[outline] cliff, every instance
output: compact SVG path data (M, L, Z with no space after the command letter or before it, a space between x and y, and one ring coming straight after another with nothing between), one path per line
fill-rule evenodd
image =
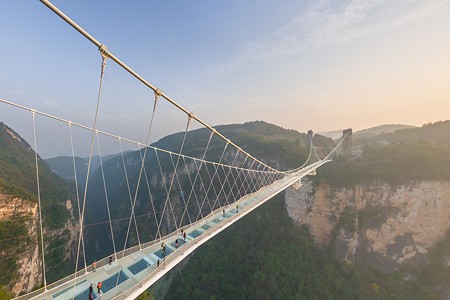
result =
M8 195L0 194L0 221L4 224L8 224L11 228L13 225L16 230L23 231L25 235L14 237L21 240L16 244L20 247L11 248L6 246L0 254L1 259L8 262L13 265L19 266L15 272L12 267L2 271L6 272L10 271L17 275L12 277L13 274L7 274L5 275L14 279L10 283L10 289L13 293L18 294L23 291L30 291L36 286L42 283L42 268L40 256L38 250L37 233L38 215L37 204L31 202L26 200ZM13 240L3 241L11 246L17 243L12 243ZM15 249L12 251L8 250Z
M29 292L43 284L42 269L42 259L39 245L40 241L39 236L39 216L38 205L31 201L10 195L0 194L0 223L2 230L7 231L11 234L11 237L4 240L0 250L0 258L3 262L2 267L2 282L7 285L9 290L16 295L25 292ZM71 248L76 247L76 242L78 239L78 224L74 217L71 200L66 200L66 207L72 217L64 224L64 228L52 230L44 227L44 237L46 252L47 266L47 278L51 277L48 273L53 273L58 266L62 263L66 265L70 262L74 260L71 256ZM52 261L52 257L56 252L61 260L56 264ZM60 245L55 248L55 244ZM51 255L48 259L47 254Z
M427 264L427 254L430 248L443 238L450 226L450 182L432 181L422 181L400 186L392 186L375 180L372 185L356 185L351 188L335 188L322 184L314 188L312 183L306 183L300 189L290 188L286 190L285 199L286 208L289 215L296 223L308 226L316 244L323 246L329 245L335 248L335 254L338 259L351 263L361 263L366 264L386 272L390 272L401 269L404 265L413 268L424 268ZM441 264L448 264L445 258Z

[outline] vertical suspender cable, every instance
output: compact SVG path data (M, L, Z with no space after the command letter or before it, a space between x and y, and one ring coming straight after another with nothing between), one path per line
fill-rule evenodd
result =
M147 153L148 145L150 141L150 136L154 118L155 113L159 95L160 95L159 91L155 91L155 97L153 109L151 117L147 134L145 147L143 157L141 157L141 165L135 192L133 201L132 203L130 220L128 226L127 233L125 241L124 249L124 251L127 243L128 237L128 236L131 226L131 216L134 215L135 204L137 199L138 192L142 175L144 169L145 161ZM141 245L138 231L137 227L136 218L135 219L136 231L137 231L139 246L140 251L141 249ZM149 196L151 197L150 193L149 191ZM123 158L123 154L122 152L122 156ZM139 152L140 154L140 149ZM125 164L124 167L125 169Z
M101 98L102 86L106 64L107 56L101 51L105 48L102 46L100 50L102 57L101 73L100 78L98 94L95 114L94 119L91 139L90 148L90 152L88 162L88 166L84 191L82 211L80 223L80 236L78 242L78 248L76 260L76 265L74 281L73 288L73 298L75 298L75 289L77 278L78 263L80 250L81 240L81 236L83 236L83 226L85 211L88 183L90 172L92 160L93 148L95 138L95 134L97 123L99 107ZM87 272L87 267L85 267L85 272Z
M101 172L103 181L103 185L105 194L105 198L106 202L108 215L110 228L111 235L115 259L117 260L117 252L115 244L115 240L113 230L111 216L110 211L109 200L106 186L106 182L104 172L102 154L100 146L98 131L96 132L97 140L97 144L99 156Z
M39 210L40 229L41 235L42 264L43 272L44 288L46 291L47 285L46 279L45 258L45 254L44 241L43 232L42 211L41 198L40 191L39 170L38 164L37 143L36 129L35 120L35 113L33 110L32 115L33 125L34 145L35 159L36 175L37 187L37 191Z
M210 177L210 182L208 188L206 192L205 198L209 197L208 196L209 191L212 185L212 187L217 199L214 201L212 208L210 205L211 212L213 212L214 208L219 196L216 192L214 185L214 179L217 173L218 167L221 165L224 155L229 144L229 142L227 142L224 148L218 163L217 167L215 167L215 172L214 172L212 177ZM199 213L197 216L197 220L200 215ZM218 177L219 183L220 181L220 177ZM203 207L204 201L202 204L202 209ZM209 176L209 171L208 174ZM220 206L220 201L219 204Z
M133 218L135 226L135 227L139 248L141 250L141 246L139 234L136 218L134 212L134 208L132 199L130 186L129 184L128 173L126 169L125 159L124 158L122 146L121 138L118 138L119 142L124 170L127 187L128 191L131 209L130 220L130 225ZM124 250L123 253L122 258L125 254L126 246L130 229L129 225L127 233L123 250Z
M172 177L168 190L166 190L166 195L167 193L166 199L164 203L163 209L160 220L158 224L157 231L157 237L159 233L159 235L162 239L160 231L161 226L164 216L165 210L166 212L167 202L169 202L170 209L171 208L170 199L170 193L175 177L175 173L178 166L179 159L179 155L177 161L174 172L174 174ZM179 154L181 155L184 145L189 127L191 119L189 116L186 128L180 149ZM162 178L164 182L164 186L166 187L165 183L164 176L162 169L157 152L156 151L156 155ZM172 209L172 213L174 220L177 231L178 229L178 225L174 217L173 211Z
M191 112L190 112L174 100L160 91L155 87L138 74L127 65L110 52L105 50L108 57L141 82L155 92L158 92L161 97L165 99L170 103L182 111L190 118L192 118L204 126L208 129L216 134L222 139L228 143L238 148L238 146L224 136L219 132L218 132L212 127L196 116ZM90 41L98 47L100 48L102 44L66 15L53 5L50 1L46 0L39 0L46 6L60 17L67 23L88 39ZM251 155L245 151L241 149L242 152L247 155L256 160L271 170L277 172L275 169L258 160Z
M200 165L201 166L197 168L198 170L194 179L193 183L191 187L191 190L188 197L188 202L186 206L187 209L191 196L194 191L195 185L198 178L200 174L200 170L202 166L202 162ZM202 160L204 160L210 144L212 138L214 133L212 131L211 133L204 152L202 158ZM186 210L183 213L179 226L180 228L182 225L182 221L183 221ZM201 214L201 210L197 198L197 204L199 207L199 211ZM194 163L195 165L195 160Z
M81 220L81 212L79 195L78 184L78 179L77 175L75 157L73 141L72 128L72 123L68 121L67 125L68 124L70 135L71 148L73 164L75 181L76 194L77 200L78 212L80 220ZM85 247L84 240L83 236L81 236L82 240L83 254L84 264L87 269L87 265L85 251Z

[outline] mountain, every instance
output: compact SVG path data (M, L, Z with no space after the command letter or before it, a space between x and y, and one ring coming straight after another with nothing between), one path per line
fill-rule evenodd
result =
M450 291L450 271L448 267L450 248L450 192L450 129L450 121L442 121L416 128L401 129L390 133L384 133L372 138L371 142L362 147L362 154L354 159L337 158L320 168L312 181L304 183L301 189L297 190L290 188L286 190L285 202L288 213L298 225L307 225L317 247L333 249L331 256L348 264L375 270L384 274L386 278L396 279L392 282L382 284L375 282L380 289L391 289L393 285L412 288L413 283L415 292L407 298L397 291L387 298L438 299L447 299Z
M59 157L45 159L45 161L53 172L60 177L71 183L75 182L75 174L73 166L73 161L75 158L75 164L78 184L80 187L84 187L85 183L89 160L89 157L84 157L84 158L76 156L75 157L69 156L57 156ZM100 156L92 156L91 163L91 173L95 172L100 166ZM103 164L110 159L122 155L119 153L117 154L112 154L101 157ZM126 155L133 151L128 151L130 150L122 152Z
M450 143L448 133L450 129L450 120L445 121L441 121L433 123L429 123L425 124L421 127L398 130L394 132L380 134L375 141L385 141L389 143L401 143L405 144L422 143L426 143L436 145L449 145Z
M30 291L42 283L41 257L38 245L39 238L38 233L38 207L35 153L29 144L13 130L0 121L0 240L5 242L0 243L0 286L5 286L15 294L26 291ZM72 204L70 200L73 190L64 180L54 174L43 160L38 156L39 175L44 234L44 243L47 250L46 257L47 278L50 282L59 276L65 275L70 264L70 239L74 233L69 230L75 221L71 213Z
M354 136L362 137L367 136L373 136L381 134L389 133L394 132L398 130L408 129L415 128L415 126L399 124L384 124L386 125L381 125L372 127L370 128L364 129L357 131L353 132Z
M367 140L381 134L390 133L399 130L414 128L414 126L398 124L386 124L384 125L375 126L370 128L360 130L353 132L353 143L356 145L367 143ZM336 140L342 137L342 130L337 130L335 131L330 131L319 133L322 135Z
M449 203L450 177L446 167L450 164L450 150L447 146L450 136L446 121L433 124L427 124L420 128L408 128L390 133L381 133L387 139L364 146L360 157L351 160L339 156L318 170L317 175L310 180L304 180L301 189L290 187L284 192L284 199L273 199L198 249L181 270L174 270L170 275L174 281L162 289L168 291L164 299L183 299L190 298L241 299L252 298L275 299L293 298L298 299L448 299L450 274L448 267L450 248L450 210ZM161 295L159 290L151 290L156 295Z
M90 224L108 222L106 195L109 203L111 219L124 220L114 222L113 227L116 248L121 249L124 245L129 216L131 212L130 195L126 178L130 183L129 187L133 198L141 165L141 157L143 150L125 154L125 166L121 157L113 158L104 163L105 187L103 183L103 175L99 169L91 175L89 183L87 202L86 222ZM279 169L291 169L299 166L307 159L309 151L308 139L306 134L284 129L278 126L262 122L248 122L250 123L217 126L216 129L228 138L259 159ZM134 228L138 226L142 242L148 241L155 238L156 226L154 219L148 217L153 215L153 211L157 212L158 219L164 208L164 203L167 196L166 188L167 180L173 176L176 157L166 153L159 152L157 158L154 150L149 150L146 155L145 167L146 173L142 175L140 189L136 196L135 214L141 216L131 228L128 242L128 246L137 244L137 236ZM88 251L88 261L109 255L113 251L111 237L102 233L108 227L96 226L91 226L86 231L87 246L92 250ZM193 157L202 158L211 133L207 129L188 131L182 153ZM192 186L186 175L176 181L172 188L170 195L170 205L175 214L183 212L184 204L183 197L191 192ZM184 135L183 131L165 137L151 145L162 149L175 152L179 151ZM205 159L211 161L219 161L226 143L216 135L211 139ZM236 150L229 147L224 153L222 162L230 164L237 157L235 163L250 165L251 161L245 161L243 156L236 156ZM192 177L196 172L196 168L192 162L182 160L178 168L178 172L189 173ZM335 143L330 139L315 135L314 143L326 149L331 149ZM160 230L163 235L175 230L175 225L168 217L168 222L162 222ZM207 192L199 179L193 188L199 197L205 197ZM189 213L196 215L201 212L199 206L191 205ZM207 213L210 207L204 205L201 213ZM226 175L222 171L216 174L222 178ZM219 191L221 186L214 186ZM153 203L149 199L153 199Z
M286 210L283 195L278 195L200 247L191 255L188 263L181 269L176 269L169 273L173 280L166 289L168 294L163 294L164 299L170 300L187 299L433 299L434 293L422 290L414 281L406 282L362 266L343 263L335 259L334 248L319 248L314 245L314 240L307 226L295 226ZM159 292L153 289L151 293L160 296Z
M69 156L58 156L58 157L46 159L45 161L53 172L60 177L68 181L75 181L75 173L73 167L73 157ZM88 161L86 159L79 157L75 157L75 163L77 174L77 179L80 183L85 182L88 165Z

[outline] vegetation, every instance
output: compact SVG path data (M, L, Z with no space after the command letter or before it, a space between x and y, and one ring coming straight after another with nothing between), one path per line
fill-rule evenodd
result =
M29 144L10 128L4 124L0 122L0 194L6 195L11 198L17 198L34 203L38 202L37 190L35 153ZM29 235L28 228L35 220L24 212L18 212L0 221L0 269L0 285L7 286L17 278L18 267L17 261L21 255L31 250L38 239ZM40 191L44 230L61 230L70 216L65 204L66 200L71 198L73 190L60 178L53 173L42 159L38 156ZM49 277L60 274L61 270L67 270L62 267L62 262L69 264L64 259L64 255L67 251L67 244L68 238L64 237L59 241L58 231L44 237L44 243L50 250L48 259L46 263Z
M31 239L28 235L27 224L30 220L29 216L14 215L14 216L5 221L0 221L0 251L1 255L0 264L0 285L8 285L11 281L13 279L17 277L18 266L16 260L23 252L25 248L31 241Z
M361 157L350 161L341 157L337 157L330 163L325 165L318 171L318 175L314 180L315 183L325 182L333 186L339 186L350 187L358 184L371 183L375 180L379 180L394 185L408 184L410 181L429 180L450 180L450 146L439 145L421 144L410 145L408 144L390 144L388 145L378 145L366 146Z
M446 235L441 241L437 242L435 246L429 251L428 256L429 264L423 271L419 273L417 277L417 281L422 283L422 285L435 287L441 294L443 298L449 294L449 290L442 289L447 285L450 280L450 268L449 264L450 260L450 229L446 234Z
M401 273L386 275L364 267L346 265L335 260L332 249L315 249L307 228L296 228L283 209L283 197L279 196L259 208L201 247L194 253L189 263L175 279L171 286L167 299L409 299L436 299L437 295L422 283L405 281Z
M0 286L0 300L8 300L13 298L14 296L14 294L10 292L9 292L7 288L1 285Z
M291 169L299 166L307 159L309 152L307 135L293 130L287 130L277 126L263 122L250 122L246 124L217 126L217 130L256 157L279 169ZM145 175L149 180L152 197L154 201L155 211L159 212L163 211L164 201L167 197L159 167L156 162L156 155L154 151L148 151L146 155L146 173L142 177L135 210L135 214L149 216L136 219L141 237L150 239L156 232L156 224L152 218L153 209L150 202ZM131 206L129 201L122 201L129 198L122 157L114 157L103 164L108 196L112 219L126 218L130 216ZM108 220L102 174L99 169L92 176L87 197L86 224L95 223ZM103 233L104 228L100 226L94 226L86 230L87 247L94 251L87 251L88 261L105 256L112 252L111 238ZM208 129L199 129L188 132L182 153L187 155L202 158L211 135ZM130 190L135 191L140 169L140 155L138 151L124 155L127 162L127 176L130 183ZM159 148L179 152L184 136L184 132L166 136L152 145ZM209 144L205 159L217 162L222 156L225 146L225 141L214 135ZM164 176L171 176L177 158L166 153L158 152L158 162L165 173ZM176 180L171 190L171 199L176 199L182 189L188 195L192 187L191 181L185 176ZM203 188L202 181L209 182L210 177L205 170L209 168L209 173L213 175L216 171L212 165L202 168L200 175L203 181L197 180L194 187L196 193L203 196L207 189ZM115 233L116 245L123 245L127 223L122 226L116 224ZM233 163L237 150L230 146L223 157L222 162L228 164ZM315 143L326 148L332 148L334 143L331 139L319 136L315 136ZM218 168L213 185L217 191L221 190L219 179L223 181L227 172ZM129 245L137 244L137 238L133 225L130 234ZM163 234L175 229L164 222L161 229ZM185 161L181 160L178 166L179 171L186 172L186 166ZM222 201L232 187L225 185L222 191ZM245 158L242 154L234 163L239 166L244 162ZM208 190L208 198L213 198L214 188ZM179 203L179 208L184 206L183 200L180 196ZM246 167L250 167L252 160L248 158ZM202 209L206 212L210 208L205 205ZM191 206L191 213L198 208ZM235 172L232 176L244 176ZM98 255L90 257L91 253ZM234 186L236 194L238 188Z
M357 131L353 133L353 144L357 146L364 145L371 142L371 141L376 140L380 136L401 130L415 128L414 126L395 124L387 124L385 125L377 126L370 128Z

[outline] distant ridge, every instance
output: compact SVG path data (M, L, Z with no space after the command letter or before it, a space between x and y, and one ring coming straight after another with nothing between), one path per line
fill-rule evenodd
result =
M415 128L417 127L415 126L400 124L387 124L383 125L376 126L369 128L360 130L355 132L354 135L377 135L385 133L390 133L399 130Z
M415 128L415 126L399 124L386 124L382 125L376 126L356 131L352 134L356 137L370 137L385 133L389 133L398 130L408 129ZM322 132L320 134L327 137L331 138L335 140L341 137L343 129L342 130L338 130Z

